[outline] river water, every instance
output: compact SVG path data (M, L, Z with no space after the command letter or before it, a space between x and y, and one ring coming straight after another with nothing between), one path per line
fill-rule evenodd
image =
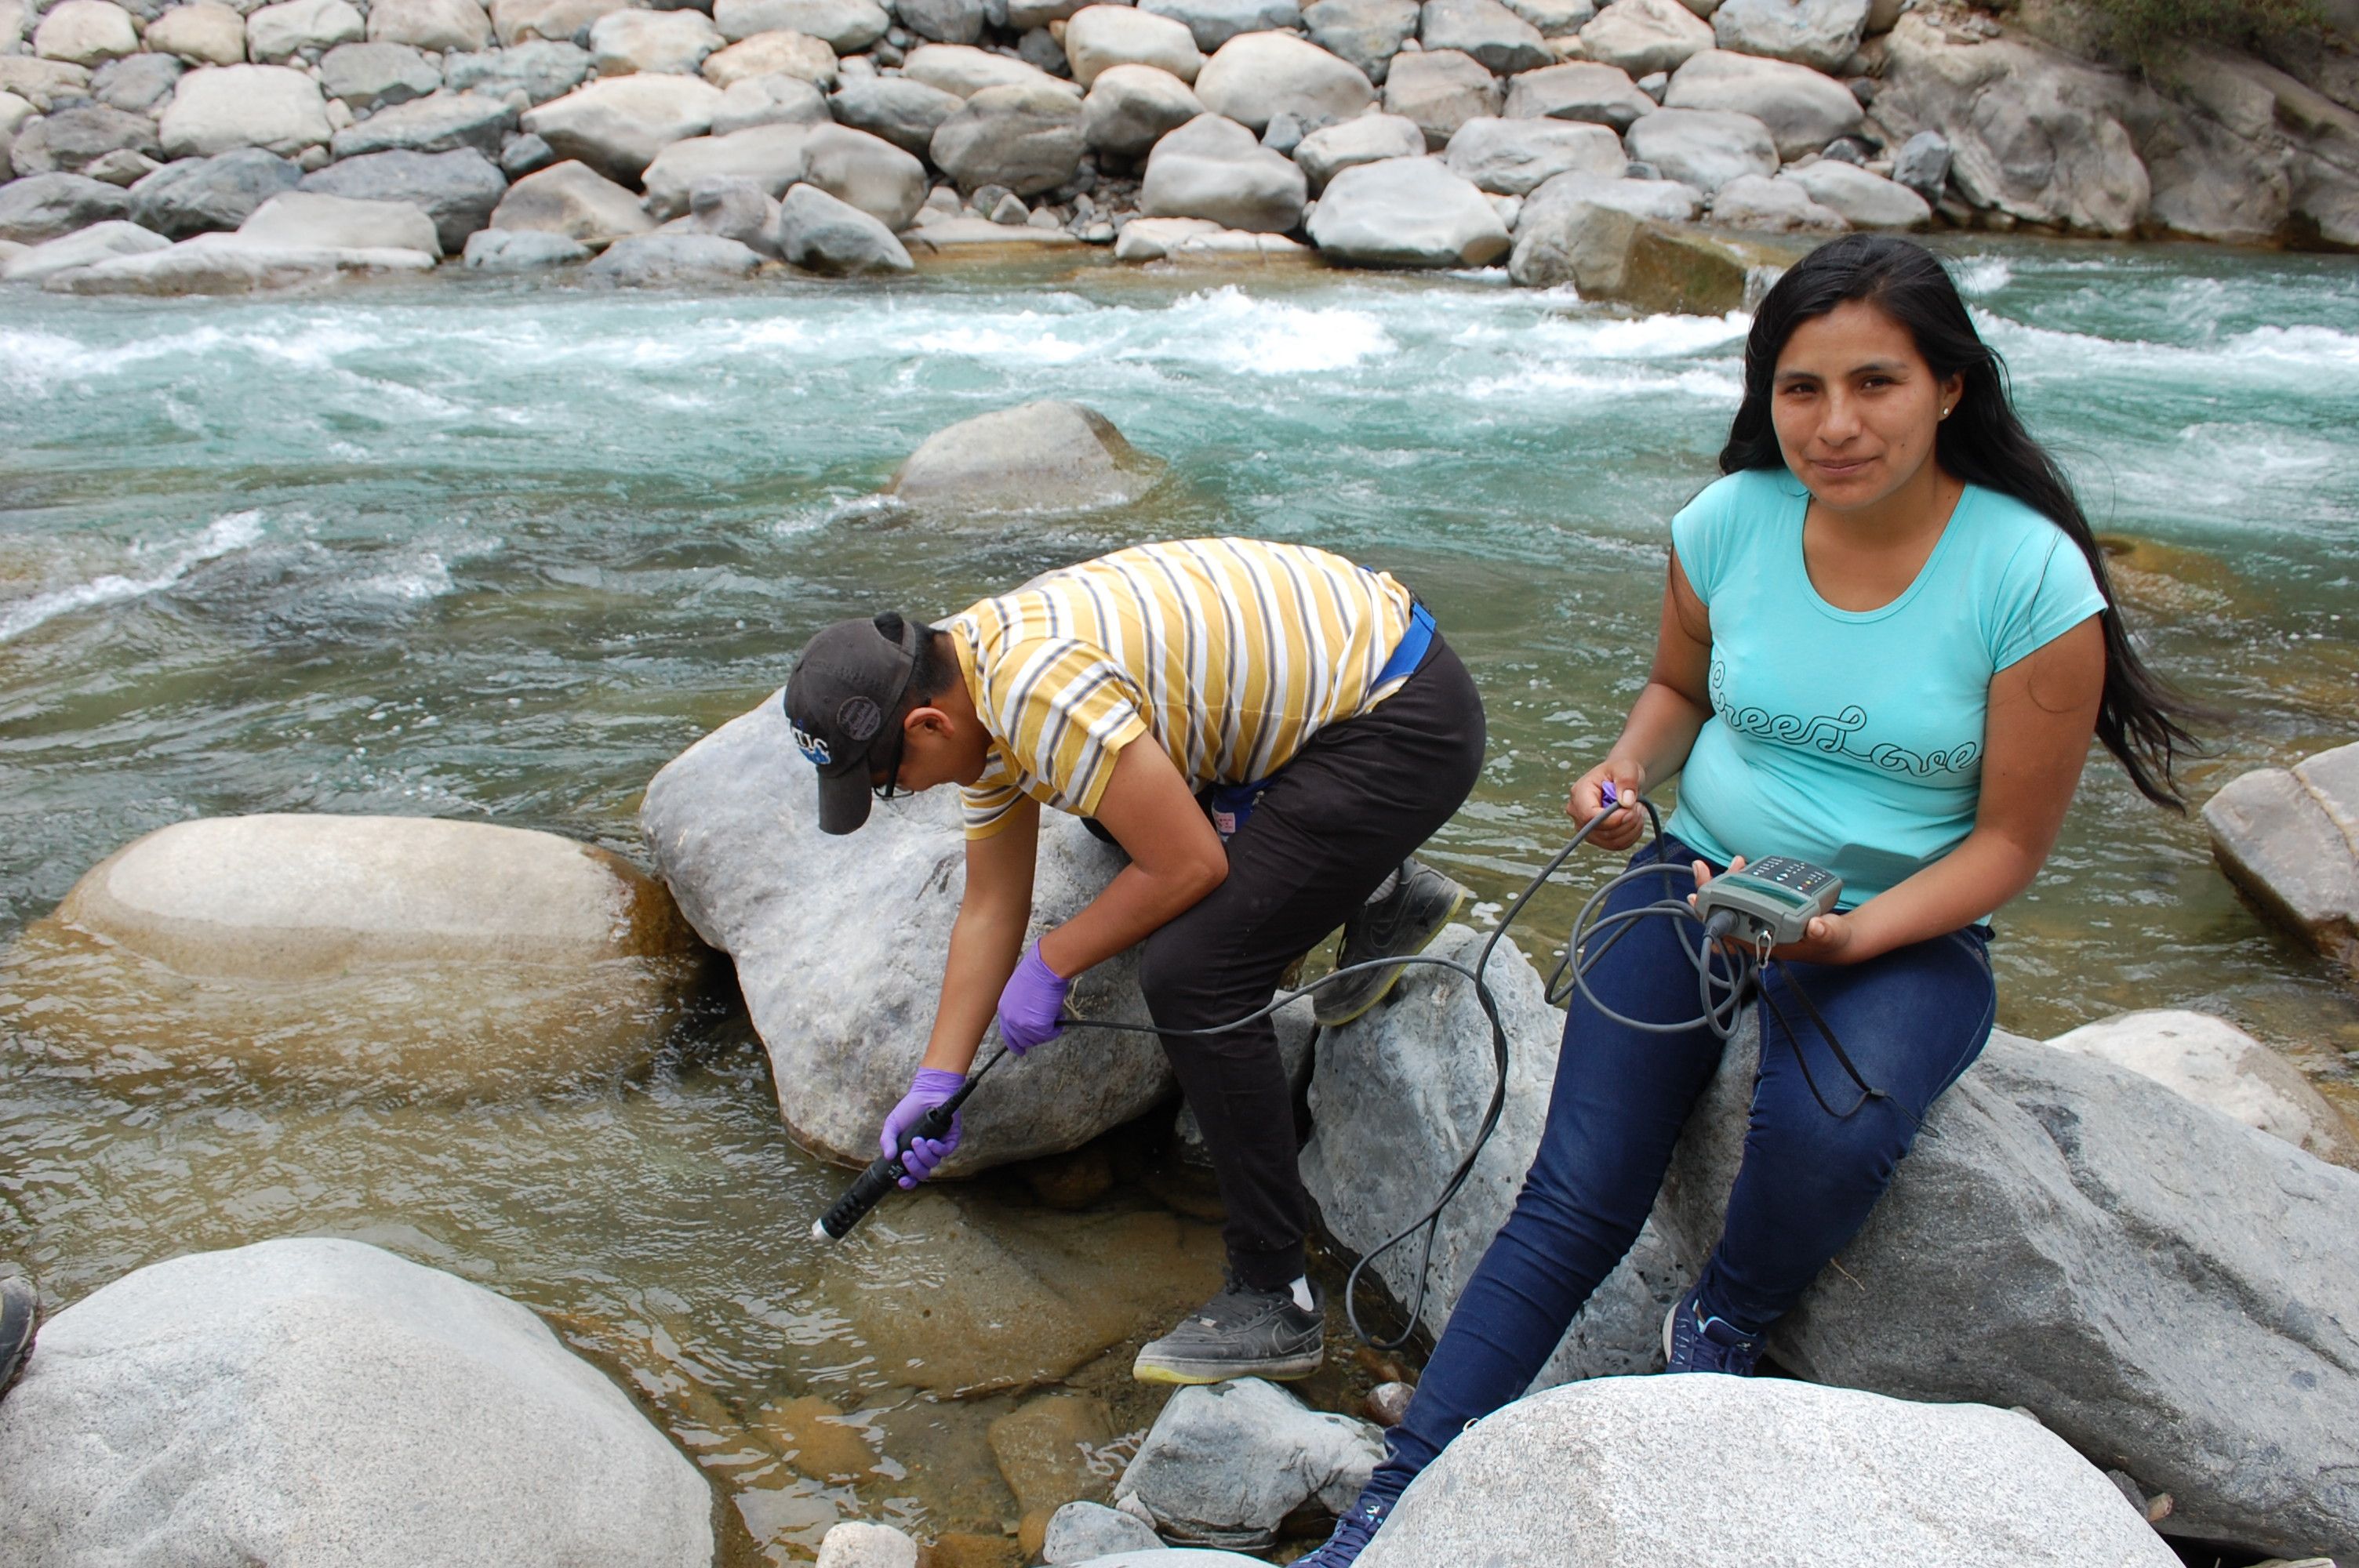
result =
M1484 687L1495 740L1480 786L1432 853L1495 908L1559 838L1564 784L1599 754L1645 675L1670 513L1706 481L1736 398L1744 319L1637 318L1481 281L1283 272L1156 276L1093 268L962 272L891 287L794 286L700 297L616 295L447 278L291 301L92 302L11 290L0 308L0 940L48 912L82 871L138 833L191 816L263 811L430 814L547 828L637 855L636 798L669 757L774 690L799 641L825 620L886 603L941 613L1045 567L1146 538L1229 530L1318 543L1393 570L1422 592ZM995 1537L1016 1515L984 1435L1016 1396L959 1401L901 1387L821 1282L804 1227L837 1181L787 1143L743 1017L717 1005L675 1032L650 1074L526 1103L423 1108L391 1092L324 1103L193 1077L129 1086L46 1068L0 1000L0 1252L38 1267L54 1304L175 1252L315 1230L364 1237L524 1299L625 1383L716 1480L732 1559L797 1561L840 1515ZM2119 560L2156 665L2229 715L2190 793L2359 735L2359 266L2345 259L1981 241L1957 250L1960 275L2037 430L2060 449ZM2041 1035L2127 1007L2198 1004L2238 1018L2359 1112L2359 1004L2329 967L2256 917L2215 871L2199 825L2147 807L2100 758L2041 883L1999 919L2002 1023ZM872 498L901 456L941 425L1039 395L1085 400L1172 470L1150 502L1119 517L919 525ZM984 1223L1036 1224L1030 1190L1005 1180L958 1200ZM1073 1380L1107 1394L1119 1442L1152 1411L1121 1388L1119 1352ZM1096 1202L1093 1224L1140 1219L1157 1201L1129 1183ZM862 1464L812 1462L814 1411ZM1571 891L1538 911L1560 938Z

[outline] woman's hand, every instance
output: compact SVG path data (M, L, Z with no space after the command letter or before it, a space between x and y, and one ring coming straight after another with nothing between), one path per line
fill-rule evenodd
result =
M1771 950L1771 957L1781 960L1824 965L1838 965L1854 962L1871 955L1861 950L1857 939L1857 929L1851 915L1832 912L1811 918L1801 941L1779 945ZM1691 867L1699 892L1710 882L1713 875L1706 862L1697 860ZM1722 945L1731 952L1746 951L1746 945L1728 937ZM1733 860L1728 869L1732 872L1742 871L1747 862L1741 854ZM1691 893L1688 902L1694 907L1698 899Z
M1585 841L1590 847L1611 851L1626 850L1637 842L1645 822L1644 809L1637 800L1645 780L1645 767L1633 760L1614 756L1582 775L1572 786L1565 813L1576 824L1585 824L1603 811L1609 814ZM1609 784L1616 800L1609 812L1604 797Z

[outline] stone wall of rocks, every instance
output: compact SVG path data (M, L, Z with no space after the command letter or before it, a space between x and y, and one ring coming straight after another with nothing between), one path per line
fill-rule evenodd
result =
M1112 245L1125 260L1324 257L1388 268L1510 265L1517 281L1609 293L1636 221L1801 235L1952 223L2359 245L2359 64L2342 33L2279 63L2215 53L2147 78L2095 67L1940 0L694 0L661 7L620 0L0 0L0 276L72 292L232 291L360 272L421 271L445 256L493 272L575 264L613 284L746 275L776 262L820 274L891 274L968 247Z

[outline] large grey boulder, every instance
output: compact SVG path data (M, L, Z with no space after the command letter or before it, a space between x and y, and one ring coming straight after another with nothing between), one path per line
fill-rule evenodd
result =
M650 1058L662 1018L696 977L697 949L661 886L611 853L547 833L434 818L271 815L188 820L142 837L82 876L51 916L26 929L23 947L47 956L39 986L74 1053L103 1062L138 1053L187 1072L223 1056L253 1075L430 1098L473 1097L613 1076ZM277 231L210 235L50 280L194 278L213 263L222 287L180 291L240 291L321 256L331 271L429 268L431 257L415 247L349 244L368 236L347 211ZM273 202L291 209L374 206L289 192Z
M696 10L683 9L664 11L622 10L599 18L589 29L589 45L596 70L603 77L643 72L689 74L699 72L708 58L723 48L723 40L710 20Z
M915 270L911 258L892 230L869 214L807 183L798 183L788 191L777 223L778 247L785 260L797 266L832 276L907 273Z
M911 50L904 64L904 76L965 100L989 87L1013 85L1052 86L1079 97L1081 89L1023 60L963 45L929 44Z
M1892 180L1912 190L1930 205L1939 202L1946 188L1952 153L1945 137L1936 131L1919 131L1914 135L1893 155Z
M2215 856L2227 874L2271 916L2347 966L2359 971L2359 742L2315 754L2288 769L2263 769L2243 774L2207 802L2201 814Z
M433 222L421 209L406 202L353 199L299 189L269 198L241 224L238 233L251 240L286 247L409 249L439 257L442 251Z
M521 92L530 105L562 97L588 79L593 63L589 53L568 41L534 40L501 49L446 56L443 68L447 84L452 92L473 92L501 99Z
M469 1098L522 1081L538 1089L540 1069L571 1052L571 1044L527 1042L516 1054L517 1073L476 1080L480 1064L505 1061L516 1047L506 1038L486 1039L467 1028L443 1033L452 1020L431 1010L446 1003L495 1036L505 1025L520 1025L513 995L506 1000L510 1016L495 1020L500 999L468 992L468 984L491 989L472 973L464 985L444 989L418 979L417 989L372 989L367 1008L340 1013L343 999L284 989L261 997L246 991L198 994L188 999L211 1011L199 1019L156 1014L148 1005L157 984L182 992L184 983L138 971L125 978L102 972L112 954L97 954L71 937L67 951L46 953L43 965L55 975L80 965L97 977L81 991L101 993L102 1006L79 1015L83 994L67 997L53 1014L79 1050L116 1048L114 1065L158 1059L146 1030L171 1030L175 1040L232 1034L266 1044L266 1055L240 1062L241 1071L266 1076L287 1072L304 1081L428 1098ZM328 285L341 280L432 271L435 258L415 250L280 246L230 233L206 232L158 251L121 256L52 276L41 287L55 293L162 297L273 293ZM37 925L20 942L49 943L53 935ZM351 1041L364 1029L372 1047L366 1054L352 1052ZM433 1055L438 1050L467 1060L445 1069ZM603 1004L594 996L582 999L589 1013Z
M641 1568L703 1568L712 1561L711 1491L701 1474L610 1379L572 1354L530 1311L476 1285L355 1241L310 1237L185 1256L141 1269L100 1289L46 1322L24 1379L0 1406L0 1465L8 1476L8 1509L0 1511L0 1557L20 1568L60 1568L96 1562L303 1562L330 1560L361 1568L429 1563L457 1568L571 1561Z
M1681 223L1693 220L1702 206L1700 191L1679 182L1568 174L1546 181L1527 199L1516 226L1509 268L1511 279L1521 287L1549 287L1570 283L1586 298L1619 298L1624 289L1625 266L1640 224L1650 222Z
M440 91L443 85L442 72L412 46L387 42L346 44L328 51L320 62L321 83L330 97L341 100L355 110L372 110L414 100Z
M809 133L802 178L827 193L871 215L896 232L908 226L927 196L927 177L920 159L876 136L847 126L821 125Z
M36 109L45 113L57 108L71 107L90 96L91 72L87 68L63 61L0 54L0 89L30 103Z
M1931 222L1931 210L1918 192L1853 164L1829 158L1781 171L1778 179L1797 184L1816 202L1842 215L1852 227L1905 230L1927 229Z
M168 158L206 157L242 147L258 147L291 157L310 146L327 145L332 135L320 85L305 73L287 67L253 64L193 70L178 81L172 102L159 116L160 141Z
M666 146L706 134L722 99L721 90L700 79L681 76L633 75L592 81L559 99L528 109L522 117L522 129L543 137L560 157L577 159L620 182L636 182Z
M980 38L989 16L984 0L896 0L892 10L899 21L918 37L930 41L972 46Z
M782 197L789 187L805 178L809 163L810 130L803 125L761 125L724 135L694 138L671 144L646 169L646 210L658 220L675 219L690 211L692 192L699 184L712 178L741 178L752 180L767 197Z
M147 115L99 105L58 110L27 123L16 135L9 152L14 169L19 176L55 173L85 174L101 178L112 164L98 168L114 154L138 154L145 160L153 160L161 151L155 122ZM130 180L115 179L108 183L129 184ZM152 172L153 161L141 173Z
M94 224L130 216L131 198L119 187L82 176L59 173L36 175L0 184L0 239L37 245Z
M506 48L534 40L573 41L602 16L628 7L629 0L493 0L488 11L496 41Z
M1397 56L1387 78L1384 94L1384 112L1410 120L1420 128L1429 150L1440 151L1460 127L1473 119L1498 115L1504 101L1503 84L1477 61L1459 51L1426 51Z
M506 135L516 128L519 117L514 102L481 92L443 92L385 109L335 134L332 147L338 160L392 151L429 154L471 148L488 157L497 155Z
M1568 172L1619 177L1628 163L1620 137L1605 125L1577 122L1484 117L1465 123L1451 137L1443 158L1444 166L1488 193L1525 197L1549 179Z
M1801 183L1746 173L1727 181L1712 192L1708 213L1712 223L1720 227L1757 233L1841 233L1850 227L1842 214L1815 201Z
M142 53L107 62L92 72L92 90L101 105L135 114L152 115L168 96L187 67L170 53Z
M1214 114L1205 114L1163 137L1150 153L1140 191L1140 211L1149 217L1203 219L1231 229L1281 234L1299 227L1309 192L1303 168L1266 146L1245 126Z
M33 52L42 58L88 67L136 52L140 44L130 13L107 0L62 0L47 10L32 38Z
M224 66L241 63L245 59L245 19L241 13L228 5L200 0L196 3L174 7L148 26L146 40L148 49L176 57L192 66Z
M873 0L715 0L712 17L722 34L732 42L770 31L791 31L821 39L841 55L864 51L884 36L891 21L888 14Z
M1001 185L1024 197L1057 189L1073 179L1085 149L1082 103L1068 90L1054 85L1012 84L986 88L973 94L936 129L929 145L932 162L969 193L988 185Z
M2359 1169L2359 1134L2290 1062L2226 1020L2184 1010L2148 1010L2121 1014L2070 1031L2047 1042L2053 1048L2098 1058L2161 1084L2184 1097L2335 1163Z
M787 74L772 74L737 81L725 89L712 119L711 135L720 136L762 125L821 126L837 117L831 114L829 101L813 82ZM890 85L905 91L893 95L893 103L907 103L907 91L928 92L921 85L897 79L870 79L868 85ZM873 126L847 119L845 123L883 135ZM897 135L886 138L906 146Z
M625 238L614 242L583 269L583 277L614 287L662 287L749 276L762 264L760 254L740 242L710 233L660 232Z
M1529 22L1548 38L1577 39L1578 30L1594 16L1598 9L1595 0L1507 0L1509 8ZM1711 0L1698 0L1701 4L1709 4Z
M1789 160L1821 150L1829 142L1859 130L1864 115L1858 100L1843 85L1807 67L1715 49L1699 52L1673 73L1663 100L1665 108L1723 111L1751 115L1769 127L1780 158Z
M1573 61L1521 74L1509 84L1504 110L1506 118L1548 118L1601 124L1623 133L1639 117L1656 111L1658 103L1636 87L1628 73L1616 67L1593 62Z
M1188 84L1168 72L1149 66L1125 65L1110 68L1096 77L1083 103L1082 135L1089 148L1126 159L1144 157L1169 134L1206 112Z
M408 203L424 211L432 222L443 253L457 253L471 234L487 226L508 189L508 181L492 162L472 147L440 153L392 151L354 157L303 177L300 190L369 201Z
M964 102L957 96L905 76L848 79L827 101L822 112L830 109L838 123L872 134L919 157L929 153L933 132Z
M1200 50L1209 56L1232 39L1248 34L1299 27L1302 22L1299 0L1141 0L1141 8L1150 14L1177 20L1188 27Z
M1557 60L1537 27L1496 0L1423 0L1419 37L1426 50L1456 50L1474 59L1494 73L1504 76L1552 65Z
M1312 132L1297 146L1292 157L1304 172L1313 193L1322 191L1334 175L1344 168L1396 157L1422 157L1427 150L1424 133L1415 121L1391 114L1370 114Z
M656 225L635 195L578 161L568 160L515 181L492 215L489 227L499 230L540 232L558 235L593 250L602 248L618 239L651 232Z
M1130 5L1096 4L1076 12L1066 26L1062 45L1075 81L1087 90L1105 70L1125 65L1143 65L1163 70L1185 82L1193 82L1205 59L1186 27L1173 19L1141 11Z
M1376 86L1385 83L1392 61L1406 42L1416 36L1423 15L1416 0L1316 0L1301 11L1301 21L1313 43L1359 68Z
M1267 31L1240 35L1221 45L1196 77L1194 92L1209 111L1247 126L1258 135L1277 114L1291 113L1307 123L1355 116L1377 100L1374 86L1358 68L1290 32Z
M2084 1456L2176 1501L2161 1529L2200 1539L2235 1541L2292 1556L2359 1554L2359 1319L2332 1304L2359 1297L2359 1177L2120 1067L2002 1033L1929 1115L1926 1129L1864 1228L1768 1336L1771 1355L1802 1378L1905 1398L2026 1407ZM1655 1219L1687 1259L1699 1260L1716 1240L1745 1130L1758 1037L1749 1023L1737 1036L1688 1125Z
M1335 1515L1350 1508L1384 1452L1379 1429L1350 1416L1308 1411L1293 1395L1261 1379L1248 1379L1180 1390L1165 1406L1115 1486L1116 1503L1142 1508L1153 1517L1158 1534L1184 1544L1256 1550L1273 1543L1280 1522L1310 1502Z
M1679 0L1614 0L1580 28L1579 37L1589 59L1623 70L1635 80L1656 72L1675 70L1692 56L1716 45L1712 28Z
M170 243L158 234L127 220L103 222L35 246L8 259L0 268L0 280L22 283L38 282L53 275L125 254L135 254L163 248Z
M1510 234L1491 202L1473 183L1449 169L1440 158L1399 158L1364 164L1338 172L1324 190L1308 225L1309 236L1325 256L1359 265L1390 267L1462 267L1487 265L1505 257L1510 247Z
M202 159L190 159L166 165L140 180L130 192L130 215L134 222L175 240L211 231L234 230L257 207L276 194L296 188L302 173L295 163L262 149L249 147Z
M770 1054L782 1118L797 1141L833 1160L862 1165L875 1158L877 1130L917 1068L964 878L953 792L937 791L873 817L854 841L819 833L812 779L775 698L708 736L666 767L649 785L640 818L658 866L701 935L731 955L755 1024ZM915 505L961 515L1127 503L1153 481L1117 434L1068 404L1006 411L936 434L908 462L904 487ZM1152 1035L1082 1033L1000 1071L963 1110L964 1141L951 1167L953 1174L1071 1149L1141 1114L1169 1094L1174 1080ZM1044 813L1034 911L1037 928L1070 917L1112 878L1120 858L1061 813ZM1145 1023L1134 957L1124 956L1082 976L1072 1002L1075 1012ZM823 989L807 983L815 972L832 977Z
M689 212L658 229L658 233L687 232L714 234L738 242L769 259L781 259L778 222L782 206L754 180L741 177L723 177L699 181L690 193Z
M368 11L368 39L375 42L397 43L440 53L484 49L495 38L488 12L474 0L371 0Z
M1725 0L1713 12L1710 20L1720 49L1799 64L1827 72L1838 71L1858 49L1867 22L1870 0Z
M587 262L592 254L588 248L560 234L533 230L485 228L467 237L462 262L466 270L505 273L535 271Z
M1600 1379L1541 1393L1492 1415L1460 1436L1414 1481L1360 1561L1364 1568L1428 1568L1440 1563L1549 1563L1554 1568L1691 1568L1700 1563L1809 1563L1813 1568L1854 1568L2005 1563L2011 1568L2173 1568L2178 1561L2104 1473L2024 1415L1973 1404L1919 1404L1779 1379L1690 1377Z
M343 43L362 41L365 36L365 22L361 13L345 0L279 0L249 12L246 18L249 58L258 62L283 63L301 54L307 58Z
M1405 973L1394 1004L1322 1035L1310 1092L1314 1130L1299 1160L1302 1177L1328 1230L1349 1250L1364 1256L1422 1216L1472 1144L1497 1080L1487 1022L1468 982L1445 971L1419 966ZM1486 972L1509 1036L1509 1083L1501 1121L1460 1194L1441 1216L1420 1323L1436 1336L1510 1210L1538 1145L1563 1028L1563 1015L1546 1002L1542 980L1511 940L1502 940ZM1599 1288L1534 1382L1537 1388L1577 1379L1652 1372L1661 1368L1660 1326L1666 1307L1689 1281L1651 1224L1625 1260ZM1390 1250L1372 1267L1396 1299L1406 1303L1418 1294L1420 1240ZM1436 957L1473 965L1486 937L1462 926L1450 926L1429 950Z
M1876 102L1877 117L1897 136L1936 131L1951 147L1951 180L1971 206L2069 230L2118 236L2135 233L2148 212L2153 194L2151 177L2122 117L2130 114L2124 80L2040 47L2010 38L1957 46L1921 16L1904 15L1887 38L1886 71Z
M1665 178L1695 187L1708 194L1743 175L1772 176L1780 166L1776 144L1767 127L1750 115L1721 111L1664 109L1637 120L1624 138L1631 157L1652 166Z

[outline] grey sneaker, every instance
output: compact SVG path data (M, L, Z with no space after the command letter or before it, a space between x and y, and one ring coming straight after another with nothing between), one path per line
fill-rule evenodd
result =
M38 1311L38 1296L30 1284L18 1277L0 1278L0 1394L4 1394L20 1373L30 1354L36 1332Z
M1307 1311L1297 1305L1289 1290L1257 1291L1232 1276L1219 1294L1162 1337L1143 1346L1134 1364L1134 1378L1142 1382L1185 1385L1212 1384L1248 1376L1288 1381L1310 1377L1323 1360L1324 1313L1314 1286L1313 1307Z
M1468 889L1413 858L1403 862L1396 887L1385 898L1364 905L1345 925L1336 963L1339 970L1364 962L1413 957L1429 946L1471 895ZM1314 1019L1325 1028L1353 1022L1376 1005L1396 984L1405 966L1395 964L1349 974L1314 992Z

